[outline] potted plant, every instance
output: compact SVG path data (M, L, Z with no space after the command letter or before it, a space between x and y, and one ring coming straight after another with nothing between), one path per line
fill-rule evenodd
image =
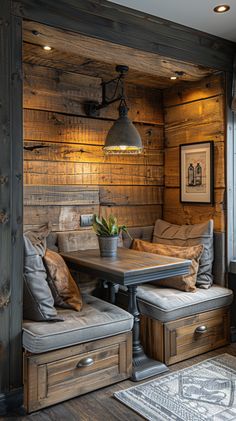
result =
M123 231L127 233L130 236L127 229L125 225L118 225L117 218L111 214L107 220L103 217L100 219L95 213L93 216L93 228L98 237L100 251L101 257L115 257L117 253L119 234Z

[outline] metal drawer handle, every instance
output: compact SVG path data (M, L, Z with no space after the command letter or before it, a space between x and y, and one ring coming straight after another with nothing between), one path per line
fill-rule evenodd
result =
M86 367L90 366L94 364L94 362L93 358L89 357L88 357L81 359L77 364L77 368Z
M203 326L198 326L195 331L195 333L199 333L202 334L206 332L207 332L207 326L201 325Z

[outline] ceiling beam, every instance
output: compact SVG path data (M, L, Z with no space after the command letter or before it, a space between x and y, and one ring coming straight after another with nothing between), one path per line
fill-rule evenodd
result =
M159 18L102 0L18 0L13 0L13 13L24 18L46 24L55 27L75 32L92 37L156 54L166 57L168 57L221 70L232 71L233 63L233 58L235 51L235 43Z
M72 32L54 28L27 20L24 24L23 37L24 41L33 45L40 46L41 56L50 59L50 56L55 56L56 52L61 53L61 58L76 64L77 60L81 65L81 57L95 61L94 68L97 62L98 72L102 62L112 67L114 74L115 64L125 64L129 66L130 70L155 77L167 78L169 84L169 78L177 72L184 72L180 80L192 81L202 79L213 71L202 66L195 65L164 57L158 55L102 40L93 38ZM49 44L54 50L50 52L41 51L41 46Z

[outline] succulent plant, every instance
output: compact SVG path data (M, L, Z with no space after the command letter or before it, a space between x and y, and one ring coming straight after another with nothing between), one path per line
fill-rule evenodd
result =
M107 236L107 237L119 235L121 231L125 232L127 233L129 237L131 237L125 225L118 225L117 220L118 219L111 214L110 214L108 220L103 217L100 219L95 213L93 216L93 228L95 232L98 236Z

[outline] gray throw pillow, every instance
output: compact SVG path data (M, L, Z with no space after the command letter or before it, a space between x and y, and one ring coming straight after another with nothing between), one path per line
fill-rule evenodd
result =
M49 224L45 224L40 227L36 230L32 231L27 231L24 233L25 235L30 241L34 247L38 255L42 257L45 255L47 246L47 238L50 232L50 228Z
M160 219L158 219L155 224L153 236L153 242L155 243L170 244L178 246L193 246L203 244L204 248L199 264L199 270L198 270L196 286L200 288L208 289L212 285L213 281L212 268L214 256L213 247L213 220L210 220L204 223L189 225L175 225Z
M47 275L42 258L38 253L28 237L24 234L24 285L23 308L23 313L24 319L27 319L37 321L62 321L63 319L57 316L57 312L54 306L54 300L51 291L47 282Z

